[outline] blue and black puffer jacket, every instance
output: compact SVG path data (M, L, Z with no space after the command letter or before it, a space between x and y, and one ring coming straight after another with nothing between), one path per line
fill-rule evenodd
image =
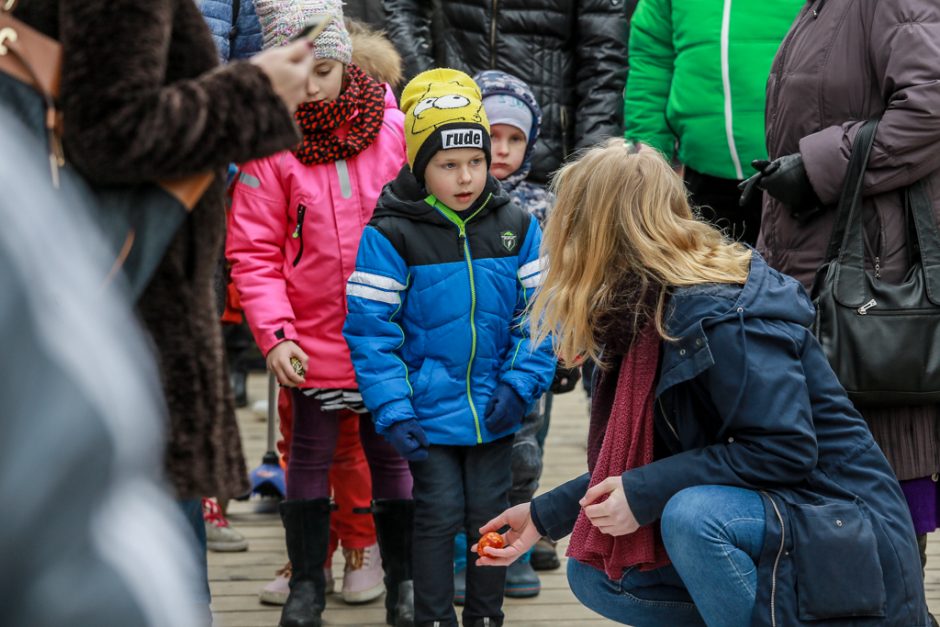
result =
M222 63L232 60L247 59L262 49L262 36L261 27L255 11L253 0L198 0L197 4L203 14L210 29Z
M347 285L348 314L344 329L364 402L373 413L377 429L382 434L394 423L416 417L433 445L473 445L492 441L515 432L490 433L483 419L484 409L499 383L508 383L528 404L541 396L549 385L556 364L549 339L535 347L530 339L525 310L541 280L542 262L539 257L541 234L537 221L509 199L492 176L478 202L461 216L455 213L421 189L406 165L395 180L385 187L373 217L362 236L355 269Z

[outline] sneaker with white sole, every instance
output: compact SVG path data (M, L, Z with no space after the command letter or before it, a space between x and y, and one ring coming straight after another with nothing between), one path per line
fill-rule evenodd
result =
M349 604L367 603L381 596L385 592L384 575L378 544L374 544L363 549L351 549L343 548L345 564L341 594L343 601Z
M287 562L284 567L276 571L275 578L263 587L259 594L259 599L262 604L277 605L284 605L290 592L289 583L291 575L291 563ZM324 568L327 594L333 593L335 588L335 582L331 568Z
M220 507L216 501L205 497L202 502L208 549L217 552L239 552L248 550L248 541L237 531L231 527L229 522L222 512Z

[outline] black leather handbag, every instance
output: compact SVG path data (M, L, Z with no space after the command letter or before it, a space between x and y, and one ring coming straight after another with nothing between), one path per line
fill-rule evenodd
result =
M863 179L878 123L875 119L864 124L856 138L837 210L836 222L830 239L825 262L817 272L812 292L816 313L814 331L833 369L854 403L859 406L928 404L940 402L940 235L924 185L921 181L903 190L908 232L909 270L900 285L887 283L867 269L862 197Z

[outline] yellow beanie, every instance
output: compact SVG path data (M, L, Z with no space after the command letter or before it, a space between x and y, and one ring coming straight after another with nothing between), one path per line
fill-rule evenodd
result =
M478 148L484 151L488 166L491 158L489 127L479 87L468 75L458 70L442 68L425 71L418 75L407 84L402 93L401 100L402 108L405 113L405 138L409 165L418 180L423 182L423 175L429 161L438 151L456 148Z

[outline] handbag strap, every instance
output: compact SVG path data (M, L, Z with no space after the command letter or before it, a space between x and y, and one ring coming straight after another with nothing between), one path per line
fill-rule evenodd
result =
M931 200L927 192L926 185L922 179L908 187L905 194L905 205L913 222L916 240L908 242L909 248L916 248L925 277L925 283L928 299L936 305L940 305L940 231L933 213Z
M838 258L841 266L835 287L837 299L846 304L860 304L867 300L865 272L865 238L862 214L862 196L864 175L867 168L879 120L868 120L860 129L853 144L853 148L838 205L836 221L827 251L826 261L830 262ZM912 256L912 260L919 257L924 275L928 300L940 306L940 232L933 214L932 204L924 182L919 180L903 190L905 211L913 223L915 238L907 243L909 247L916 247L917 254Z
M855 233L853 227L859 226L858 235L861 236L861 224L860 213L864 174L866 170L879 120L873 119L865 122L856 135L837 207L835 224L829 240L825 261L830 262L837 258L844 261L844 255Z

